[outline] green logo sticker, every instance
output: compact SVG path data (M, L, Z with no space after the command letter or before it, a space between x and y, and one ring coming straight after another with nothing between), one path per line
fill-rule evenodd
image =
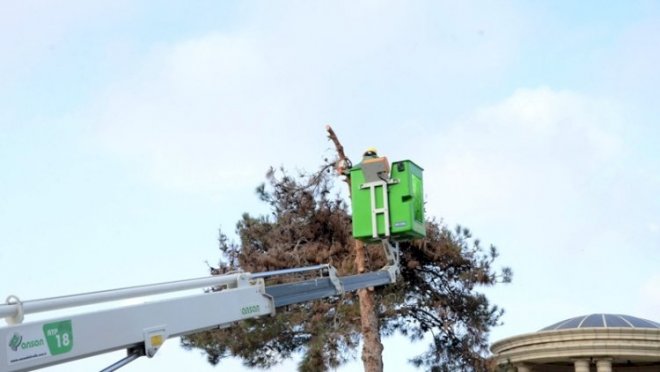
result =
M73 335L71 321L69 320L44 324L43 327L43 331L46 338L47 344L51 355L56 355L66 353L72 350L73 344Z
M244 315L248 315L261 312L260 311L260 306L258 305L253 305L251 306L242 307L241 310L241 314Z
M13 351L17 351L20 346L22 342L23 337L19 334L18 333L14 333L11 339L10 338L9 346Z

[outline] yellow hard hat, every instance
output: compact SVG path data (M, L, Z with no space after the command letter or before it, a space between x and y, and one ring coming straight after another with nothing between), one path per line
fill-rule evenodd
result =
M373 156L377 154L377 149L374 147L370 147L366 149L364 153L364 156Z

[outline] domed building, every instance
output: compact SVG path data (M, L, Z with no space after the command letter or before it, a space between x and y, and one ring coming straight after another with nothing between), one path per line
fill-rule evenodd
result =
M660 372L660 323L627 315L603 314L591 314L567 319L544 328L537 332L515 336L496 342L490 347L499 370L512 372Z

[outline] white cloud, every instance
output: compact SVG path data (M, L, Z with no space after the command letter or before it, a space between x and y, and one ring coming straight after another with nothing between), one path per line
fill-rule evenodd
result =
M195 192L212 192L223 187L241 187L247 182L252 188L262 176L268 166L288 161L298 164L310 165L303 154L309 154L309 143L300 143L311 128L295 116L297 111L304 115L305 108L299 109L289 93L279 91L267 74L267 67L263 64L264 55L247 39L214 34L170 46L162 46L147 59L137 76L116 85L96 104L101 113L93 113L91 120L98 122L98 136L105 146L128 161L136 163L162 185ZM322 123L313 123L318 134L319 142L324 140ZM300 152L291 151L295 146Z
M535 89L520 89L501 102L478 110L471 116L453 125L452 129L431 140L426 147L439 150L428 157L436 160L427 183L430 194L441 196L437 206L461 217L483 212L491 214L514 213L525 215L542 208L550 219L566 212L566 207L570 202L576 209L588 201L590 183L606 174L605 167L615 168L626 152L621 129L620 116L615 105L573 92L553 90L543 87ZM539 195L541 189L545 194Z
M347 146L364 146L393 139L392 133L375 121L365 124L360 119L378 117L383 113L367 111L390 103L391 94L407 96L400 88L417 89L410 82L433 84L451 80L478 79L473 72L494 75L509 61L515 45L515 24L495 25L488 16L466 21L466 8L448 6L440 9L441 19L448 19L447 24L429 20L424 8L395 3L385 6L377 2L365 2L356 7L353 2L335 5L301 3L299 7L266 6L250 19L241 31L230 33L211 33L173 43L156 46L135 65L140 67L118 81L96 100L93 110L81 114L81 119L94 124L103 147L131 163L160 185L193 192L215 193L221 183L238 188L256 185L269 165L314 167L318 164L321 151L329 146L324 137L323 124L344 118L336 127ZM478 32L485 29L489 32L488 38ZM498 58L482 58L491 54Z
M507 326L495 334L497 338L520 331L512 320L531 311L548 323L581 313L602 312L619 312L642 316L634 307L637 296L635 289L657 270L657 235L648 230L648 223L658 211L651 201L657 193L644 184L645 177L635 170L636 153L626 131L625 109L614 102L580 93L542 87L516 90L510 97L478 110L451 125L450 129L423 142L426 192L431 214L444 217L448 224L462 223L469 227L481 238L498 246L501 253L499 264L511 266L514 272L513 284L489 292L492 300L510 310ZM657 290L660 286L656 277L644 287L650 301L644 308L656 308ZM524 321L520 326L531 332L544 325ZM611 293L618 293L618 301L611 302ZM529 303L519 310L521 297ZM545 303L560 304L549 308ZM532 299L539 297L546 299L541 302ZM575 307L561 305L575 303Z

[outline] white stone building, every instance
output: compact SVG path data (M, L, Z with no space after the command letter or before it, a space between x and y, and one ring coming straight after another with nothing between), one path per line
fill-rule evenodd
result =
M499 370L509 372L660 372L660 324L652 321L626 315L602 314L592 314L564 320L532 333L515 336L495 342L491 347Z

